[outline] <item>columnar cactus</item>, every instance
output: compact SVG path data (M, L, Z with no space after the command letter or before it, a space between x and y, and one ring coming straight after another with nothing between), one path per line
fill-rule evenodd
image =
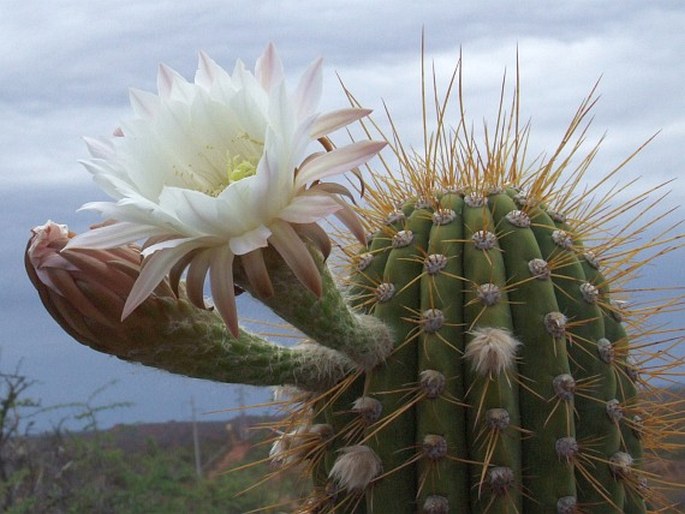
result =
M308 247L305 271L281 241L260 249L258 260L231 261L230 285L243 288L311 339L295 349L281 348L237 328L235 313L218 308L223 318L206 308L194 283L187 294L180 274L190 260L189 281L205 274L209 263L196 251L172 271L123 323L117 320L141 270L138 249L84 250L66 245L71 235L54 224L37 229L27 252L27 269L49 311L76 339L100 351L174 372L220 381L273 385L291 401L291 415L278 423L270 458L279 466L303 465L311 474L314 487L297 512L382 513L646 513L668 507L657 492L658 478L645 469L645 457L665 444L665 438L683 429L667 394L651 388L646 379L679 364L675 359L645 372L636 358L642 345L659 344L644 323L650 310L625 305L624 282L653 257L641 253L672 251L670 235L629 247L651 221L641 222L646 194L612 209L609 194L596 201L587 200L595 191L578 187L597 149L571 166L586 133L585 119L594 102L590 96L579 108L559 148L549 157L528 165L524 159L529 129L519 129L517 94L509 116L501 109L497 124L479 145L462 116L453 132L445 122L447 99L438 108L436 133L427 138L424 153L413 153L396 143L392 148L399 165L370 173L363 187L364 199L357 212L370 235L364 243L344 245L345 274L336 281L327 268L328 237L317 227L296 225L292 235ZM330 183L324 193L348 195L348 191ZM358 226L346 209L343 219L348 227ZM608 223L626 225L607 234ZM319 274L311 280L311 262ZM221 289L213 277L211 289Z

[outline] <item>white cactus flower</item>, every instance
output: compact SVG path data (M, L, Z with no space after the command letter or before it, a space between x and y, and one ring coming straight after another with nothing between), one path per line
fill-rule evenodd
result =
M321 278L302 238L308 239L323 248L330 244L327 235L316 223L333 212L359 237L364 237L361 225L340 195L350 195L345 187L320 181L356 168L376 154L386 143L364 141L313 153L309 146L326 135L367 115L369 110L348 108L321 114L316 111L321 97L322 76L320 58L309 66L293 94L286 89L282 66L271 44L257 61L254 75L239 61L230 75L202 52L194 82L189 82L168 67L160 66L157 95L132 89L130 96L135 118L122 124L111 139L86 139L92 158L83 163L97 183L115 201L87 203L83 208L96 211L115 222L75 237L69 247L108 248L144 239L144 267L126 303L122 319L132 312L172 270L177 275L188 266L187 284L190 300L203 306L203 284L208 273L214 304L232 332L238 333L233 278L236 256L257 293L267 296L273 291L260 249L272 245L302 283L316 294L321 294Z

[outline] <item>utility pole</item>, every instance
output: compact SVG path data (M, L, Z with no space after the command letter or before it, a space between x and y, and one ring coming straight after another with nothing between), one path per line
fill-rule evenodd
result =
M245 394L244 387L240 384L237 388L237 398L240 408L240 412L238 420L238 432L239 440L242 441L247 438L247 423L245 409Z
M202 478L202 471L199 439L196 415L196 408L194 398L194 396L191 396L192 422L192 430L194 450L196 477L199 482Z

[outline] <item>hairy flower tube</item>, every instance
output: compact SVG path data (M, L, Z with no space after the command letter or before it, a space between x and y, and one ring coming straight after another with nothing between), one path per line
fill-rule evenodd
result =
M75 236L66 226L49 221L33 229L25 254L26 270L46 309L65 331L84 345L127 361L137 362L179 374L222 382L262 385L290 385L306 391L325 389L338 382L355 367L343 354L311 342L290 348L278 346L242 330L237 337L229 335L223 321L214 311L197 307L188 301L184 286L174 291L168 279L163 280L130 316L121 322L121 314L127 298L141 271L141 250L134 244L111 249L65 249L67 242Z
M386 143L364 140L335 149L325 136L369 114L369 109L347 108L321 114L317 111L322 89L321 59L311 63L292 94L286 88L282 66L273 45L269 45L256 63L254 75L239 60L231 75L202 52L194 82L189 82L168 67L160 66L157 95L132 89L130 98L135 118L123 123L111 139L86 139L92 158L83 163L96 182L115 201L86 203L82 208L98 212L115 222L78 236L69 243L70 248L110 248L144 239L144 266L124 306L122 318L129 316L169 274L178 278L187 267L187 295L195 305L203 306L203 287L208 274L215 306L234 336L239 334L235 300L233 270L239 265L256 295L266 298L274 293L261 250L272 246L302 284L316 295L321 295L321 276L306 244L318 246L325 255L331 243L318 221L334 213L358 238L363 239L363 227L342 197L351 195L343 185L321 181L352 170L374 156ZM310 151L310 143L320 140L327 151Z

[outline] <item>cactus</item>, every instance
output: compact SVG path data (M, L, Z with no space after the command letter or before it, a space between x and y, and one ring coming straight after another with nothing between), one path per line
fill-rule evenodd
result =
M674 401L647 381L682 364L677 358L650 368L635 358L643 346L676 344L668 332L651 330L646 322L652 312L677 307L677 298L658 306L627 308L624 283L654 257L679 247L675 237L667 233L638 247L627 246L653 221L645 218L646 193L614 208L609 202L621 188L592 201L599 188L579 189L598 147L574 164L587 131L587 119L595 100L592 94L580 105L561 143L550 157L527 164L525 157L529 129L519 127L517 92L507 115L502 101L494 131L485 131L485 144L478 144L462 114L453 131L444 120L449 97L437 101L437 126L420 154L396 144L391 147L400 166L370 172L363 187L364 202L357 211L370 235L365 244L344 244L343 271L336 280L328 268L320 237L303 236L321 277L320 295L304 285L291 264L270 247L263 250L263 264L268 271L269 293L255 283L245 266L233 265L233 281L311 339L296 348L281 348L241 329L236 336L215 313L190 300L178 276L167 278L124 323L117 320L140 269L139 249L133 247L105 252L64 248L71 235L52 226L37 230L27 253L27 269L49 311L76 339L98 350L177 373L219 381L275 385L290 407L290 415L278 422L270 458L280 466L303 466L313 479L313 490L296 512L385 513L647 513L668 509L658 476L645 470L646 456L669 444L668 437L683 430ZM376 127L366 122L367 134Z

